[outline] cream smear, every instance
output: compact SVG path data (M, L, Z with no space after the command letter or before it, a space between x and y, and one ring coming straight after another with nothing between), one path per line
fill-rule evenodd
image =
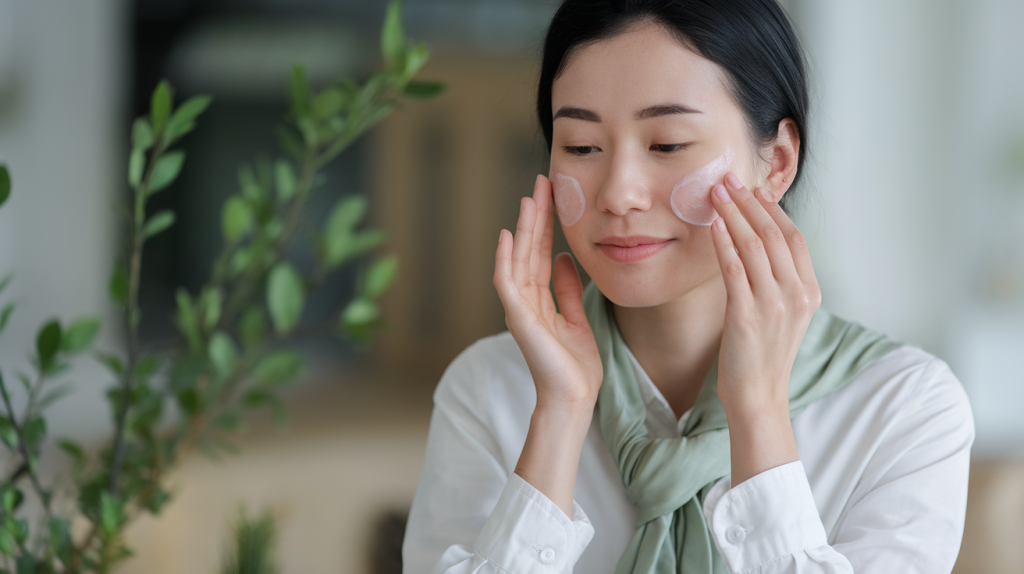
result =
M554 190L554 201L559 218L564 226L571 226L578 222L584 213L586 202L580 183L574 178L560 173L555 175Z
M727 145L721 156L682 178L675 186L670 197L670 202L673 212L683 221L694 225L709 226L717 217L717 213L713 207L710 196L711 188L716 184L722 182L731 165L734 155L730 147Z

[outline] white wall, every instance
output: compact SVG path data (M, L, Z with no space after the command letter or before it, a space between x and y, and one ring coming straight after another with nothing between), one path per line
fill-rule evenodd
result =
M112 208L125 189L122 173L126 125L122 125L125 110L126 16L122 0L0 0L0 131L0 160L8 165L13 181L12 197L0 211L0 277L14 270L17 278L0 301L16 300L18 307L6 332L0 337L0 366L13 384L13 369L27 367L26 352L34 346L35 332L43 321L55 315L66 321L82 314L105 314L101 343L109 349L115 346L119 329L105 290L116 244L117 224ZM108 419L99 387L108 384L94 360L87 367L72 373L80 391L58 404L49 420L54 433L90 438L102 433Z

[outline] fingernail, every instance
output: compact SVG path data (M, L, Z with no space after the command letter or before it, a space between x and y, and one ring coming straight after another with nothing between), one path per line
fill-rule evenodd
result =
M724 231L725 229L725 225L724 221L721 217L717 217L714 221L713 224L716 229L720 231Z
M759 193L762 199L767 202L773 202L773 198L770 196L768 190L764 187L760 188Z
M714 192L723 203L727 203L731 201L731 199L724 185L718 184L713 187Z
M734 189L739 189L743 188L743 184L739 179L734 173L730 172L726 176L725 178L728 184Z

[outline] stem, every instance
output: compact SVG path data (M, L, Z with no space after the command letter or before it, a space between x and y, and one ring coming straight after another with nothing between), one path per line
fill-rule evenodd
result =
M115 439L112 463L108 486L108 491L114 496L118 496L118 479L124 463L126 424L135 372L139 357L138 327L140 316L138 297L142 259L142 250L145 239L143 235L143 228L145 217L145 206L154 167L164 148L162 136L154 146L143 182L136 190L131 241L131 253L129 271L129 294L126 313L129 349L122 387L122 395L116 420Z
M13 408L4 379L0 375L0 395L2 395L3 402L18 440L18 444L21 455L25 458L27 469L31 484L43 503L43 509L48 521L52 518L50 506L50 498L43 488L35 471L34 463L29 450L27 442L25 438L22 425L17 422Z

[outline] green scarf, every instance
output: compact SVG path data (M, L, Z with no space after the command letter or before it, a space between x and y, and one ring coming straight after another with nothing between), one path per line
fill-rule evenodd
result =
M646 408L625 343L614 321L610 304L593 283L584 291L584 306L602 358L604 377L596 406L603 435L619 470L629 499L638 506L637 530L619 561L615 574L714 574L727 572L710 534L702 509L705 497L717 481L730 473L730 445L725 410L717 394L717 360L705 379L690 416L679 438L651 439L645 426ZM812 320L793 364L789 390L790 416L795 416L807 406L844 386L860 371L900 344L882 335L818 309Z

